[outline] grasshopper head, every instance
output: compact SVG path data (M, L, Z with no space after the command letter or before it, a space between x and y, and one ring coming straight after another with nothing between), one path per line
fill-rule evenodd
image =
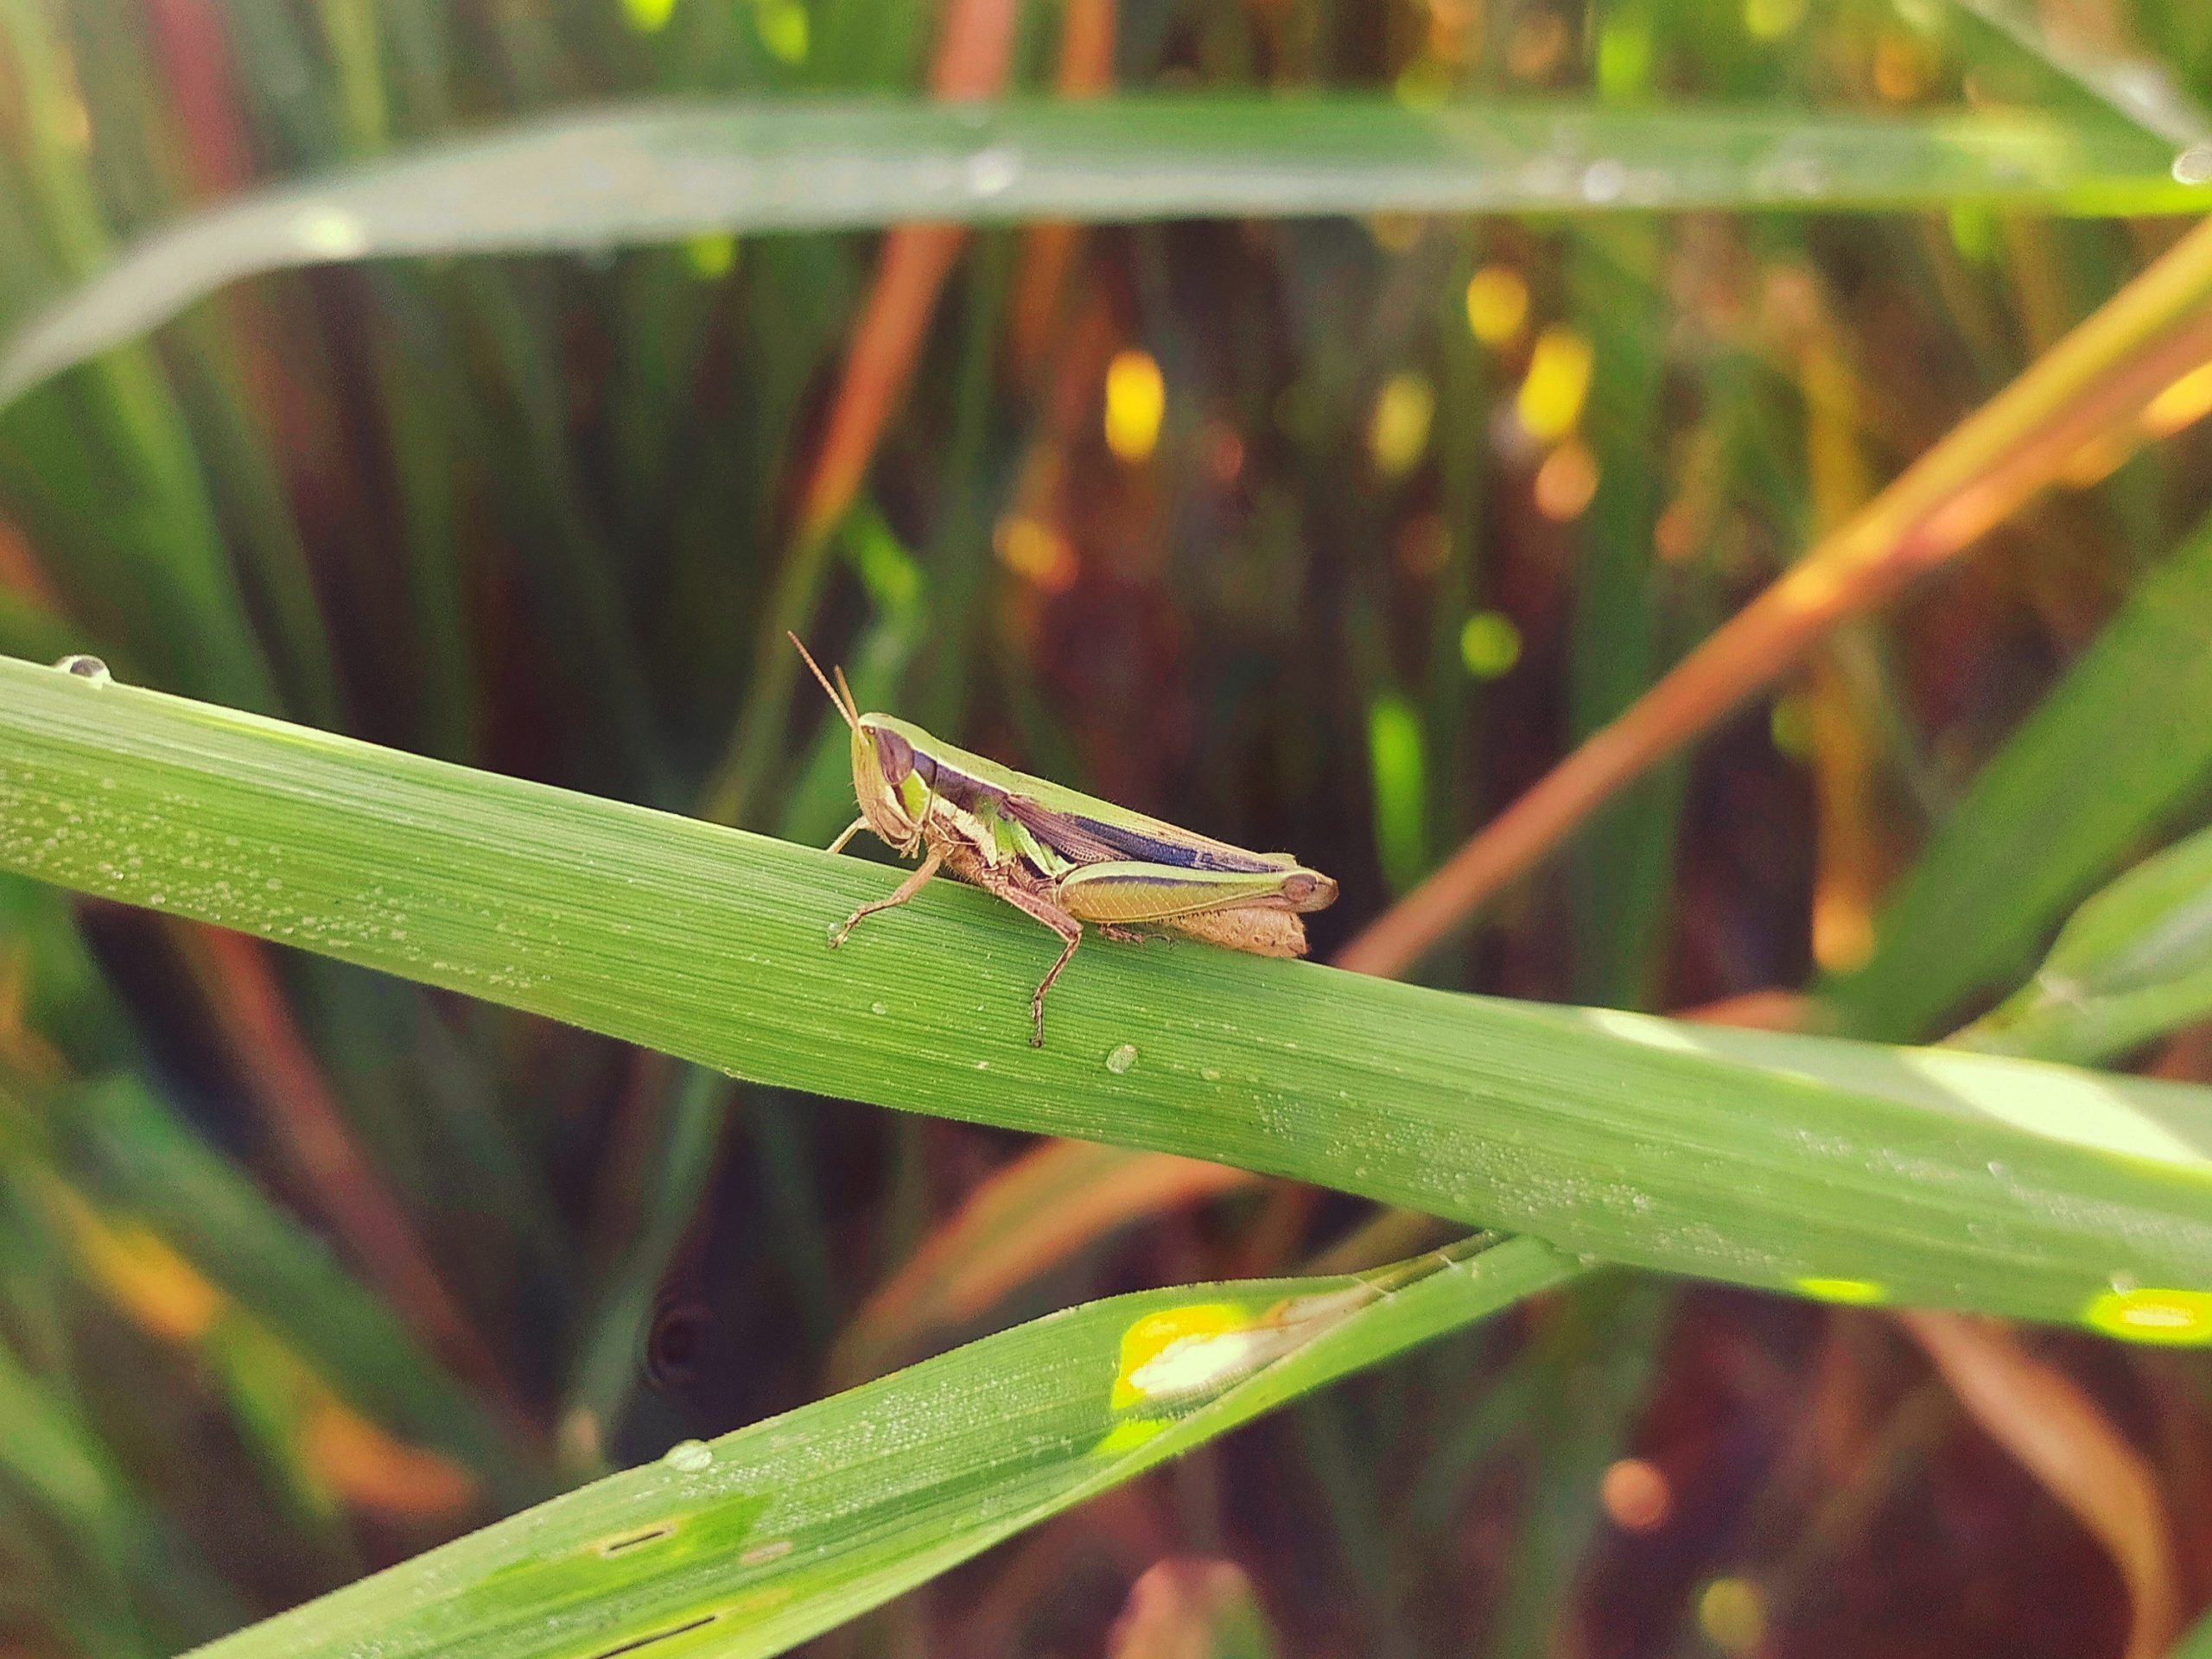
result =
M906 848L914 842L926 791L916 790L918 760L912 745L889 716L861 714L840 669L834 686L795 633L787 636L851 732L850 757L857 803L870 828L889 844Z
M874 831L888 843L905 844L916 835L920 803L913 798L918 779L915 750L889 717L867 714L853 723L851 740L852 770L859 807Z

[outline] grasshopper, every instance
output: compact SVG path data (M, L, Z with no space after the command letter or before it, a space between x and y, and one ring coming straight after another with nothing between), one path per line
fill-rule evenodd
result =
M1043 1000L1080 944L1087 922L1113 940L1133 941L1147 937L1132 926L1153 927L1259 955L1301 957L1307 949L1300 913L1325 908L1338 895L1338 883L1287 855L1252 853L1000 766L941 741L910 721L859 710L840 669L835 688L794 633L789 637L851 731L851 762L860 815L830 846L834 854L867 827L904 857L922 854L922 861L889 897L860 906L830 937L836 949L863 918L906 903L940 871L991 893L1054 931L1064 945L1032 997L1032 1047L1043 1046Z

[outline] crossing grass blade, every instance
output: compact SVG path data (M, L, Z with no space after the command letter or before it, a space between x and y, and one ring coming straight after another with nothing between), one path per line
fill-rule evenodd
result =
M1044 1049L1028 1047L1027 998L1054 942L982 893L941 881L841 952L825 948L830 926L895 880L884 868L56 670L0 660L0 865L64 886L222 925L601 1031L750 1079L947 1116L1185 1154L1295 1178L1635 1265L1818 1295L1967 1308L2180 1343L2212 1339L2212 1090L1961 1052L1902 1049L1467 996L1207 949L1087 945L1058 987Z
M1303 1394L1574 1276L1580 1269L1535 1240L1477 1241L1363 1275L1174 1287L1114 1298L1056 1313L709 1443L683 1442L659 1462L607 1478L198 1650L196 1659L324 1659L372 1650L388 1659L608 1659L772 1655L875 1605L1020 1530Z
M1562 102L1467 104L1420 110L1376 97L1285 99L1173 96L962 107L887 99L616 106L507 127L239 199L155 232L33 323L0 356L0 404L60 369L147 330L222 284L259 271L365 257L490 251L598 250L713 232L869 227L901 221L1134 220L1215 216L1717 208L1796 210L1955 206L1965 200L2096 214L2200 212L2204 193L2171 180L2170 149L2128 125L1988 111L1878 119L1788 108L1628 109Z
M2094 1064L2212 1014L2212 829L2194 835L2137 866L2081 906L2067 922L2038 972L2022 988L1952 1039L1979 1051Z

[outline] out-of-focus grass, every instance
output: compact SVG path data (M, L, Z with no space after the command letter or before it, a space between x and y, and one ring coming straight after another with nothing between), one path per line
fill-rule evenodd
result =
M1058 14L1024 8L1009 118L1068 134L1157 105L1090 190L1140 220L1175 206L1171 179L1128 164L1255 138L1357 213L1306 221L1104 227L1086 234L1033 357L1009 346L1027 255L1010 235L957 264L804 630L849 665L865 700L961 740L1238 841L1292 846L1345 882L1316 941L1329 949L1386 900L1377 828L1418 875L1808 539L1819 477L1840 455L1878 486L2139 269L2171 232L2156 223L2052 222L2034 206L2188 208L2165 169L2203 136L2212 38L2190 7L2091 5L2087 34L2006 35L1958 10L1624 0L1562 10L1122 8L1112 78L1132 102L1094 114L1042 108ZM54 1653L168 1652L685 1433L720 1432L814 1397L845 1319L1003 1148L989 1134L745 1091L436 992L295 961L275 964L319 1087L467 1313L498 1376L461 1383L365 1287L174 931L0 885L0 1331L44 1472L0 1472L4 1638ZM841 233L614 246L604 221L541 230L582 256L374 260L230 289L0 413L0 651L97 651L131 682L272 711L450 760L665 806L692 804L737 730L801 480L873 266L870 238ZM1328 1417L1135 1487L1068 1574L1049 1533L906 1605L903 1641L1018 1630L1093 1648L1129 1580L1162 1548L1237 1554L1294 1647L1464 1650L1585 1636L1624 1647L1741 1638L1746 1607L1808 1651L1885 1650L1885 1608L1913 1596L1957 1652L2117 1643L2094 1595L2043 1609L2022 1594L1991 1631L1903 1516L1993 1541L1977 1570L2007 1584L2101 1582L2008 1470L1978 1462L1923 1371L1869 1322L1636 1284L1452 1340L1363 1380ZM2112 649L2206 503L2194 434L2076 459L2046 508L1874 623L1838 673L1723 731L1660 792L1593 827L1560 870L1427 970L1440 984L1664 1007L1808 977L1815 836L1851 855L1869 893L1936 849L1901 893L1934 884L1998 781ZM669 94L747 105L801 92L886 99L887 118L943 132L946 112L913 109L938 12L920 3L0 7L0 321L13 334L121 247L251 187L574 123L582 105ZM2094 858L2032 803L2001 856L1967 857L1980 954L1924 929L1923 971L1879 996L1970 1014L2025 971L2069 902L2202 817L2185 743L2158 753L2171 789L2090 785L2129 752L2091 739L2077 772L2082 811L2107 816ZM1284 1264L1355 1226L1360 1212L1278 1191L1073 1256L998 1320L1134 1286ZM839 738L755 713L765 737L747 820L825 837L838 822ZM2207 1503L2189 1457L2202 1389L2161 1365L2101 1365L2122 1420L2159 1422L2168 1507L2186 1524ZM1123 459L1099 432L1106 362L1137 351L1160 368L1166 416L1148 454ZM1517 423L1538 339L1595 346L1590 390L1555 435ZM1548 218L1372 213L1408 163L1452 160L1459 205L1574 207L1572 231ZM1792 286L1811 283L1854 411L1823 424L1790 345ZM1628 1449L1651 1461L1673 1517L1637 1531L1592 1490ZM1069 184L1068 157L1050 147L970 211L1016 221ZM88 1265L83 1239L136 1239L160 1294L133 1303ZM2183 705L2146 668L2095 709L2124 738ZM1628 186L1723 181L1726 211L1637 217ZM1031 134L955 127L954 196ZM2184 1002L2144 1003L2131 953L2110 962L2139 1043ZM283 258L341 253L331 219L276 222ZM1377 451L1384 393L1427 419L1403 460ZM1391 810L1377 813L1376 709L1397 709ZM2094 1049L2106 1001L2036 1008ZM195 1343L160 1336L144 1316L228 1309ZM41 1190L80 1194L94 1230L73 1245ZM486 233L553 197L509 191L472 215ZM2052 971L2141 890L2085 915ZM2194 889L2158 890L2142 949ZM2155 1061L2203 1075L2187 1028ZM1580 167L1502 175L1464 154ZM1179 114L1205 97L1241 100L1210 126ZM1416 1489L1421 1524L1373 1529ZM476 1508L429 1505L463 1471ZM1821 1427L1816 1458L1792 1458L1796 1425Z

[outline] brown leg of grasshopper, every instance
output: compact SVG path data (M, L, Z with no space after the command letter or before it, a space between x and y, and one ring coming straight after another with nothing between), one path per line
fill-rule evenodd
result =
M868 825L868 818L862 815L848 826L830 845L826 850L832 855L840 852L860 830Z
M863 918L875 912L906 904L935 875L944 861L944 854L933 849L917 869L909 875L888 898L861 906L830 935L830 944L833 949L842 944L855 924Z
M1045 995L1074 954L1083 938L1082 923L1048 899L992 873L985 872L977 875L977 884L1053 930L1065 942L1061 952L1033 995L1033 1047L1043 1046L1042 1010Z

